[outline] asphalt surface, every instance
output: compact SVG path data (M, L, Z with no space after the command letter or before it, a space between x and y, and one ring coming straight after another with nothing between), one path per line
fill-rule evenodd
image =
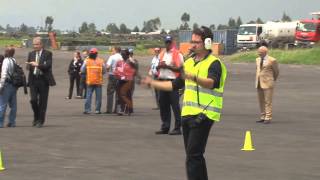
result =
M151 90L137 86L134 97L134 107L135 112L131 117L125 116L119 117L115 115L83 115L84 101L77 99L65 100L67 93L69 80L66 72L73 53L54 51L54 66L53 70L57 81L57 86L50 89L50 93L46 125L42 128L35 128L31 127L33 115L29 102L29 96L24 95L21 89L18 93L18 104L17 127L0 129L0 148L2 152L5 171L0 171L0 179L7 180L123 180L181 180L186 179L184 163L185 157L182 136L157 135L153 133L160 128L160 122L159 111L152 110L155 104ZM275 89L274 102L274 120L270 125L259 124L255 122L259 117L257 94L254 88L255 64L233 64L226 62L229 72L225 92L225 100L222 121L213 125L206 150L206 156L209 178L213 180L316 180L320 179L320 124L319 117L320 113L319 90L320 66L310 66L280 65L280 77ZM255 151L247 152L241 151L246 130L252 131L252 141ZM26 59L28 50L24 49L18 49L16 55L19 62L23 63ZM140 58L141 70L145 73L150 57ZM101 111L105 111L106 101L106 86L103 88L103 107Z

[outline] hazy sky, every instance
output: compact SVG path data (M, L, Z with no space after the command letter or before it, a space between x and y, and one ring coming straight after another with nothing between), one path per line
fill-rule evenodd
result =
M181 22L180 17L185 11L191 15L190 26L196 21L199 25L222 24L226 24L230 16L236 18L240 16L244 22L257 19L257 17L261 17L263 21L281 19L283 12L285 12L293 19L298 19L310 17L309 12L320 11L320 0L218 0L160 0L156 1L150 0L62 0L0 0L0 25L5 26L9 24L14 26L18 26L23 23L33 26L44 25L45 16L54 16L53 28L77 30L83 21L94 22L99 29L105 28L108 23L115 23L119 26L120 23L125 23L129 28L133 28L137 24L140 29L144 21L160 16L163 28L175 28L180 26Z

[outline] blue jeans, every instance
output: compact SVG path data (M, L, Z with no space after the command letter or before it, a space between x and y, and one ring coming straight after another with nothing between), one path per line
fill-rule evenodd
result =
M6 83L2 93L0 95L0 127L3 127L4 120L6 112L7 105L9 105L10 109L9 118L9 122L11 125L15 125L16 116L17 108L17 95L16 97L17 92L17 88L12 85L13 84Z
M95 90L96 98L96 102L95 100L96 106L96 111L99 111L99 113L101 108L102 94L102 86L100 85L88 85L87 87L87 91L85 105L85 112L91 112L91 101L93 93Z

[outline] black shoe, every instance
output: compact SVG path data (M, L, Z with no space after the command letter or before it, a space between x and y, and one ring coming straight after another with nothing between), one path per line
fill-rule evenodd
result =
M181 130L179 129L174 129L176 130L172 130L169 134L170 135L181 135Z
M14 128L15 126L15 124L9 123L8 122L7 127Z
M261 119L261 120L256 121L256 123L264 123L265 120Z
M88 112L84 111L83 114L90 114L90 112Z
M160 131L156 131L155 134L159 135L164 134L168 134L169 130L158 130Z
M37 125L37 121L34 120L32 124L33 127Z
M105 112L103 113L105 114L112 114L112 112L107 111Z
M262 123L266 124L270 124L271 122L271 120L264 120L264 122Z

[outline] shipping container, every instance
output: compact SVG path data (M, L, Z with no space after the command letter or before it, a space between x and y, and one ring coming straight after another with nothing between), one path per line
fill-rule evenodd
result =
M237 43L237 36L238 30L236 29L229 29L227 30L214 30L213 33L213 42L215 43L219 43L224 44L225 47L236 47Z
M213 33L213 43L217 43L222 44L223 47L222 54L229 55L235 53L237 50L237 36L238 30L236 29L229 29L225 30L214 30ZM179 31L179 43L180 43L191 42L192 32L191 30L182 30L184 31Z
M182 30L180 31L179 32L179 43L181 43L190 42L191 40L192 35L192 31L190 30Z

